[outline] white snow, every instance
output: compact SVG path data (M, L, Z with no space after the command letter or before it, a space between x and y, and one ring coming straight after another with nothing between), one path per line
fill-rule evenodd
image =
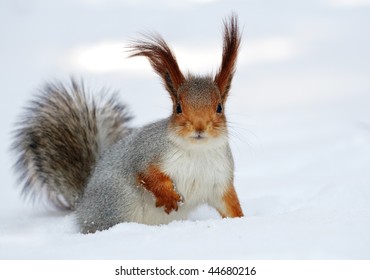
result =
M325 3L305 2L288 4L265 1L190 1L180 9L164 0L158 8L152 1L64 1L60 3L39 0L35 1L4 1L0 3L0 32L2 36L0 48L1 105L0 116L0 173L2 180L0 188L0 259L370 259L370 55L370 39L367 35L370 24L367 7L336 8ZM131 110L136 116L134 125L141 125L165 116L170 112L170 102L156 75L152 73L149 64L141 70L104 64L104 71L96 73L96 63L74 64L69 60L86 46L101 46L101 42L119 42L136 36L138 30L157 30L175 49L178 45L182 53L210 48L209 52L216 55L215 61L205 73L215 71L220 60L222 19L232 11L237 12L244 27L243 47L241 57L248 57L248 46L257 53L254 42L275 42L274 38L284 38L284 42L294 42L294 48L286 47L277 60L273 48L267 46L260 52L262 59L240 59L227 109L230 123L230 139L236 163L235 184L245 215L242 219L221 219L215 210L207 206L200 207L185 221L178 221L162 226L152 226L124 223L105 231L87 235L79 234L74 221L74 214L56 211L37 202L33 204L21 198L15 175L11 171L13 156L9 151L14 124L23 107L43 81L53 79L67 80L70 74L85 78L87 86L91 89L106 86L120 90L122 100L130 105ZM199 63L201 55L195 53L199 73L208 68ZM122 45L122 55L116 59L124 64L126 55ZM129 65L134 65L136 60L130 60ZM210 63L207 55L204 64Z

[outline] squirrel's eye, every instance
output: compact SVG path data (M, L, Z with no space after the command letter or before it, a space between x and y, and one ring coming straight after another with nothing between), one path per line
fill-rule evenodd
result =
M223 108L222 109L222 105L219 103L217 107L217 108L216 112L219 113L221 113Z
M180 104L178 103L176 107L176 110L177 114L178 114L182 113L182 109Z

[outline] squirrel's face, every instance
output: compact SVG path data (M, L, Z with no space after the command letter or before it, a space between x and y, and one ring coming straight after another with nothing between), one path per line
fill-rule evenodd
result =
M214 77L197 77L190 75L186 78L181 71L174 54L161 36L157 34L145 36L143 40L134 41L131 47L131 57L136 56L144 56L148 58L153 69L162 79L163 83L173 102L173 112L170 123L169 132L170 137L175 141L180 144L188 145L188 147L213 147L227 144L227 132L226 119L224 113L224 106L230 90L231 84L235 71L235 67L241 40L241 36L239 30L237 16L232 14L229 19L224 21L223 46L221 65Z
M221 144L227 142L227 132L226 119L224 113L224 102L221 97L220 91L211 77L195 77L191 76L180 86L176 99L174 99L173 112L171 119L171 130L176 138L179 138L189 144Z

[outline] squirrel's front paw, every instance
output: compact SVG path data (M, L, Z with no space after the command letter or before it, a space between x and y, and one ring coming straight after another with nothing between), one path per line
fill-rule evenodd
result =
M164 209L167 214L170 214L173 210L177 211L180 204L181 205L183 202L183 197L179 194L176 192L174 191L170 193L165 194L167 195L165 196L157 197L156 202L156 207L160 207L164 206Z
M140 173L137 178L138 185L142 186L146 189L152 193L156 201L156 207L160 207L164 206L164 209L167 214L174 210L177 211L179 206L183 201L182 196L175 191L174 185L170 177L164 173L157 166L151 165L145 173Z

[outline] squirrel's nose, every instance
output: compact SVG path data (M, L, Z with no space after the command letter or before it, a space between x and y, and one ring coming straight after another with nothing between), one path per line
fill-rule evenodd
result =
M197 122L199 123L195 123L193 129L194 127L194 131L193 134L195 138L200 139L198 138L203 138L206 130L205 124L201 122Z
M204 130L196 130L193 137L196 139L203 139L205 136Z
M205 129L205 125L203 123L199 123L194 125L194 129L196 133L204 133Z
M203 132L201 131L196 131L196 138L199 138L197 139L202 138Z

